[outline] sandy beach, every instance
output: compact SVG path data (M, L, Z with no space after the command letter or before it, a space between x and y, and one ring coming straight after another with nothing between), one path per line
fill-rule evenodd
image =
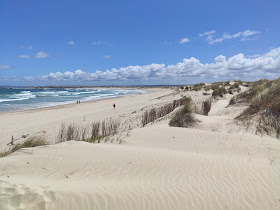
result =
M209 98L200 91L176 91L169 89L152 88L147 93L97 101L35 110L0 114L0 126L1 132L0 151L8 150L12 134L16 139L26 133L32 134L42 130L47 132L43 136L48 140L49 145L31 148L25 148L0 159L0 209L90 209L224 209L280 209L280 141L273 137L256 135L234 122L234 118L246 107L227 107L231 96L227 95L214 103L208 116L198 114L194 115L199 121L194 127L186 128L170 127L168 116L142 127L141 122L141 115L144 110L161 105L184 96L191 96L195 104ZM56 140L61 123L73 123L84 125L110 118L120 119L121 131L99 143L91 143L80 141L70 141L54 144ZM25 140L19 138L18 143ZM111 105L116 104L116 109Z

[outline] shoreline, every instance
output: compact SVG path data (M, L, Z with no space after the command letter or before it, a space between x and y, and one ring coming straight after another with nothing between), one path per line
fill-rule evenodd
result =
M12 135L16 139L29 132L29 134L40 131L47 131L46 138L50 143L54 142L62 122L63 123L90 123L121 115L125 115L138 110L149 104L156 103L149 100L166 94L172 92L170 89L161 89L157 88L155 89L146 89L148 92L141 94L132 94L123 96L85 102L78 104L74 103L36 109L0 113L1 118L0 125L1 131L0 152L11 148L7 145L11 140ZM116 105L116 110L113 109L114 102ZM85 122L82 120L86 118Z
M236 115L240 112L240 107L226 107L232 96L228 95L213 103L209 115L193 114L199 121L196 126L185 128L181 128L169 126L169 116L143 126L141 119L146 110L163 106L184 96L191 97L196 102L204 101L208 96L203 95L203 91L176 92L170 89L152 89L151 92L88 102L77 105L71 104L66 106L28 111L17 113L2 115L0 123L1 133L0 150L7 148L6 143L10 141L11 133L16 138L25 133L31 134L37 131L46 131L46 134L35 134L51 140L55 139L62 123L75 125L83 131L95 122L111 119L117 119L121 127L118 132L105 138L100 142L91 143L76 139L58 143L54 141L48 145L21 149L14 153L0 159L0 190L2 194L0 201L0 207L19 206L25 209L69 209L69 206L82 206L86 209L206 209L210 206L214 209L236 209L246 207L254 209L279 209L279 201L280 184L278 176L280 155L279 150L280 142L270 137L256 135L244 130L233 122ZM116 110L111 106L116 103Z
M31 112L37 110L46 110L64 108L71 107L75 105L76 105L76 100L75 102L71 102L59 105L53 105L44 107L40 107L21 110L5 111L0 111L0 116L2 115L9 114L13 114L25 112ZM122 97L133 95L144 94L145 94L155 90L152 88L148 89L142 89L140 90L142 91L146 91L142 93L134 93L125 95L115 96L104 98L97 99L93 100L84 101L81 103L85 104L86 103L90 103L98 101L105 100ZM115 88L101 88L104 89L112 89L119 90L117 89L124 90L139 90L141 89L136 88L125 89ZM96 88L86 88L89 89L98 89ZM85 89L83 88L74 88L77 89ZM23 89L25 88L21 88L19 89ZM26 89L30 89L32 88L28 88ZM45 88L40 88L43 89ZM39 87L38 89L40 89ZM53 89L55 89L54 87Z

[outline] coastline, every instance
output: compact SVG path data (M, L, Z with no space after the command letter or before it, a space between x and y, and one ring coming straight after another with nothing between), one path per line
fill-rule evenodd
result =
M40 110L52 108L57 108L61 107L62 108L66 107L70 105L75 105L77 101L73 101L69 102L65 101L66 102L60 102L63 104L45 106L43 107L34 107L28 108L21 110L3 111L0 112L0 117L2 114L11 113L18 113L23 112L36 110ZM110 99L120 97L139 94L140 93L130 93L132 94L123 95L109 96L111 97L101 98L97 99L87 100L82 101L82 103L86 103L91 102L102 100ZM130 88L122 89L118 87L119 88L107 87L99 88L101 89L107 90L105 89L124 90L137 90L146 91L140 94L144 94L150 91L151 91L155 90L153 88L147 89L149 88L144 89L134 88ZM85 88L88 89L98 89L94 87L90 88ZM33 88L29 88L25 87L26 88L19 88L22 89L31 89ZM41 87L37 89L46 89L43 87ZM77 89L85 89L83 88L74 88ZM58 103L57 101L56 103Z
M135 111L138 107L140 110L147 101L155 96L171 92L169 89L151 88L153 89L144 89L149 92L138 94L134 94L116 97L106 98L99 100L89 101L78 104L74 103L35 109L0 113L1 118L0 125L1 131L0 152L9 149L7 145L11 140L12 134L16 139L26 133L32 133L37 131L46 130L47 132L46 137L50 143L53 143L61 123L69 123L82 121L85 116L87 122L93 122L103 120L114 116L117 114L126 114L130 111ZM115 102L117 106L115 112L112 112L112 105ZM125 108L121 105L118 103L124 104ZM132 97L136 101L130 100ZM131 107L127 107L130 103ZM106 112L104 112L104 106L105 108ZM143 98L140 100L137 98ZM135 107L135 109L131 108Z
M191 97L196 105L212 96L203 95L203 91L176 91L169 89L153 89L151 92L84 103L61 107L52 108L2 115L0 123L2 137L0 144L1 149L8 148L6 144L10 139L12 134L17 137L24 133L30 133L45 130L44 137L49 140L49 145L21 149L5 157L0 158L0 208L7 209L11 206L19 207L23 209L74 210L78 206L87 209L206 209L210 207L214 209L279 209L280 205L279 200L280 186L279 177L280 165L279 140L265 136L258 136L247 131L233 122L242 107L227 106L232 96L228 94L224 97L214 102L208 115L193 114L199 121L195 126L186 128L169 126L170 115L143 126L141 119L146 110L163 106L183 97ZM61 123L72 124L79 126L91 126L93 122L101 122L105 119L117 119L122 126L116 134L106 137L100 142L91 143L75 139L54 145ZM116 110L112 107L116 103Z

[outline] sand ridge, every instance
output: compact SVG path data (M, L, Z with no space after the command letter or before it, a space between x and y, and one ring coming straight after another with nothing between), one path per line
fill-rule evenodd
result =
M70 141L54 145L23 149L7 157L0 159L0 209L145 209L280 209L280 141L270 137L261 137L245 131L233 122L233 118L239 110L232 108L226 109L228 98L215 102L209 116L195 115L201 122L191 128L177 128L168 126L168 119L162 120L143 127L135 125L132 130L125 130L121 136L121 144L115 140L116 136L111 137L113 141L102 142L98 144L92 144L84 142ZM139 110L148 106L153 106L180 97L181 93L173 95L166 91L159 92L144 96L138 96L119 99L121 103L134 106L127 110L119 110L118 115L127 119L139 120ZM193 98L200 97L201 92L191 92ZM113 100L108 100L108 106ZM161 96L166 95L158 99L154 99Z

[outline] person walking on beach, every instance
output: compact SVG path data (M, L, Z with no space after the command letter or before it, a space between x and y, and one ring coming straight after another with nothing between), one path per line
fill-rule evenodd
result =
M115 106L117 105L113 104L114 110L115 108Z

